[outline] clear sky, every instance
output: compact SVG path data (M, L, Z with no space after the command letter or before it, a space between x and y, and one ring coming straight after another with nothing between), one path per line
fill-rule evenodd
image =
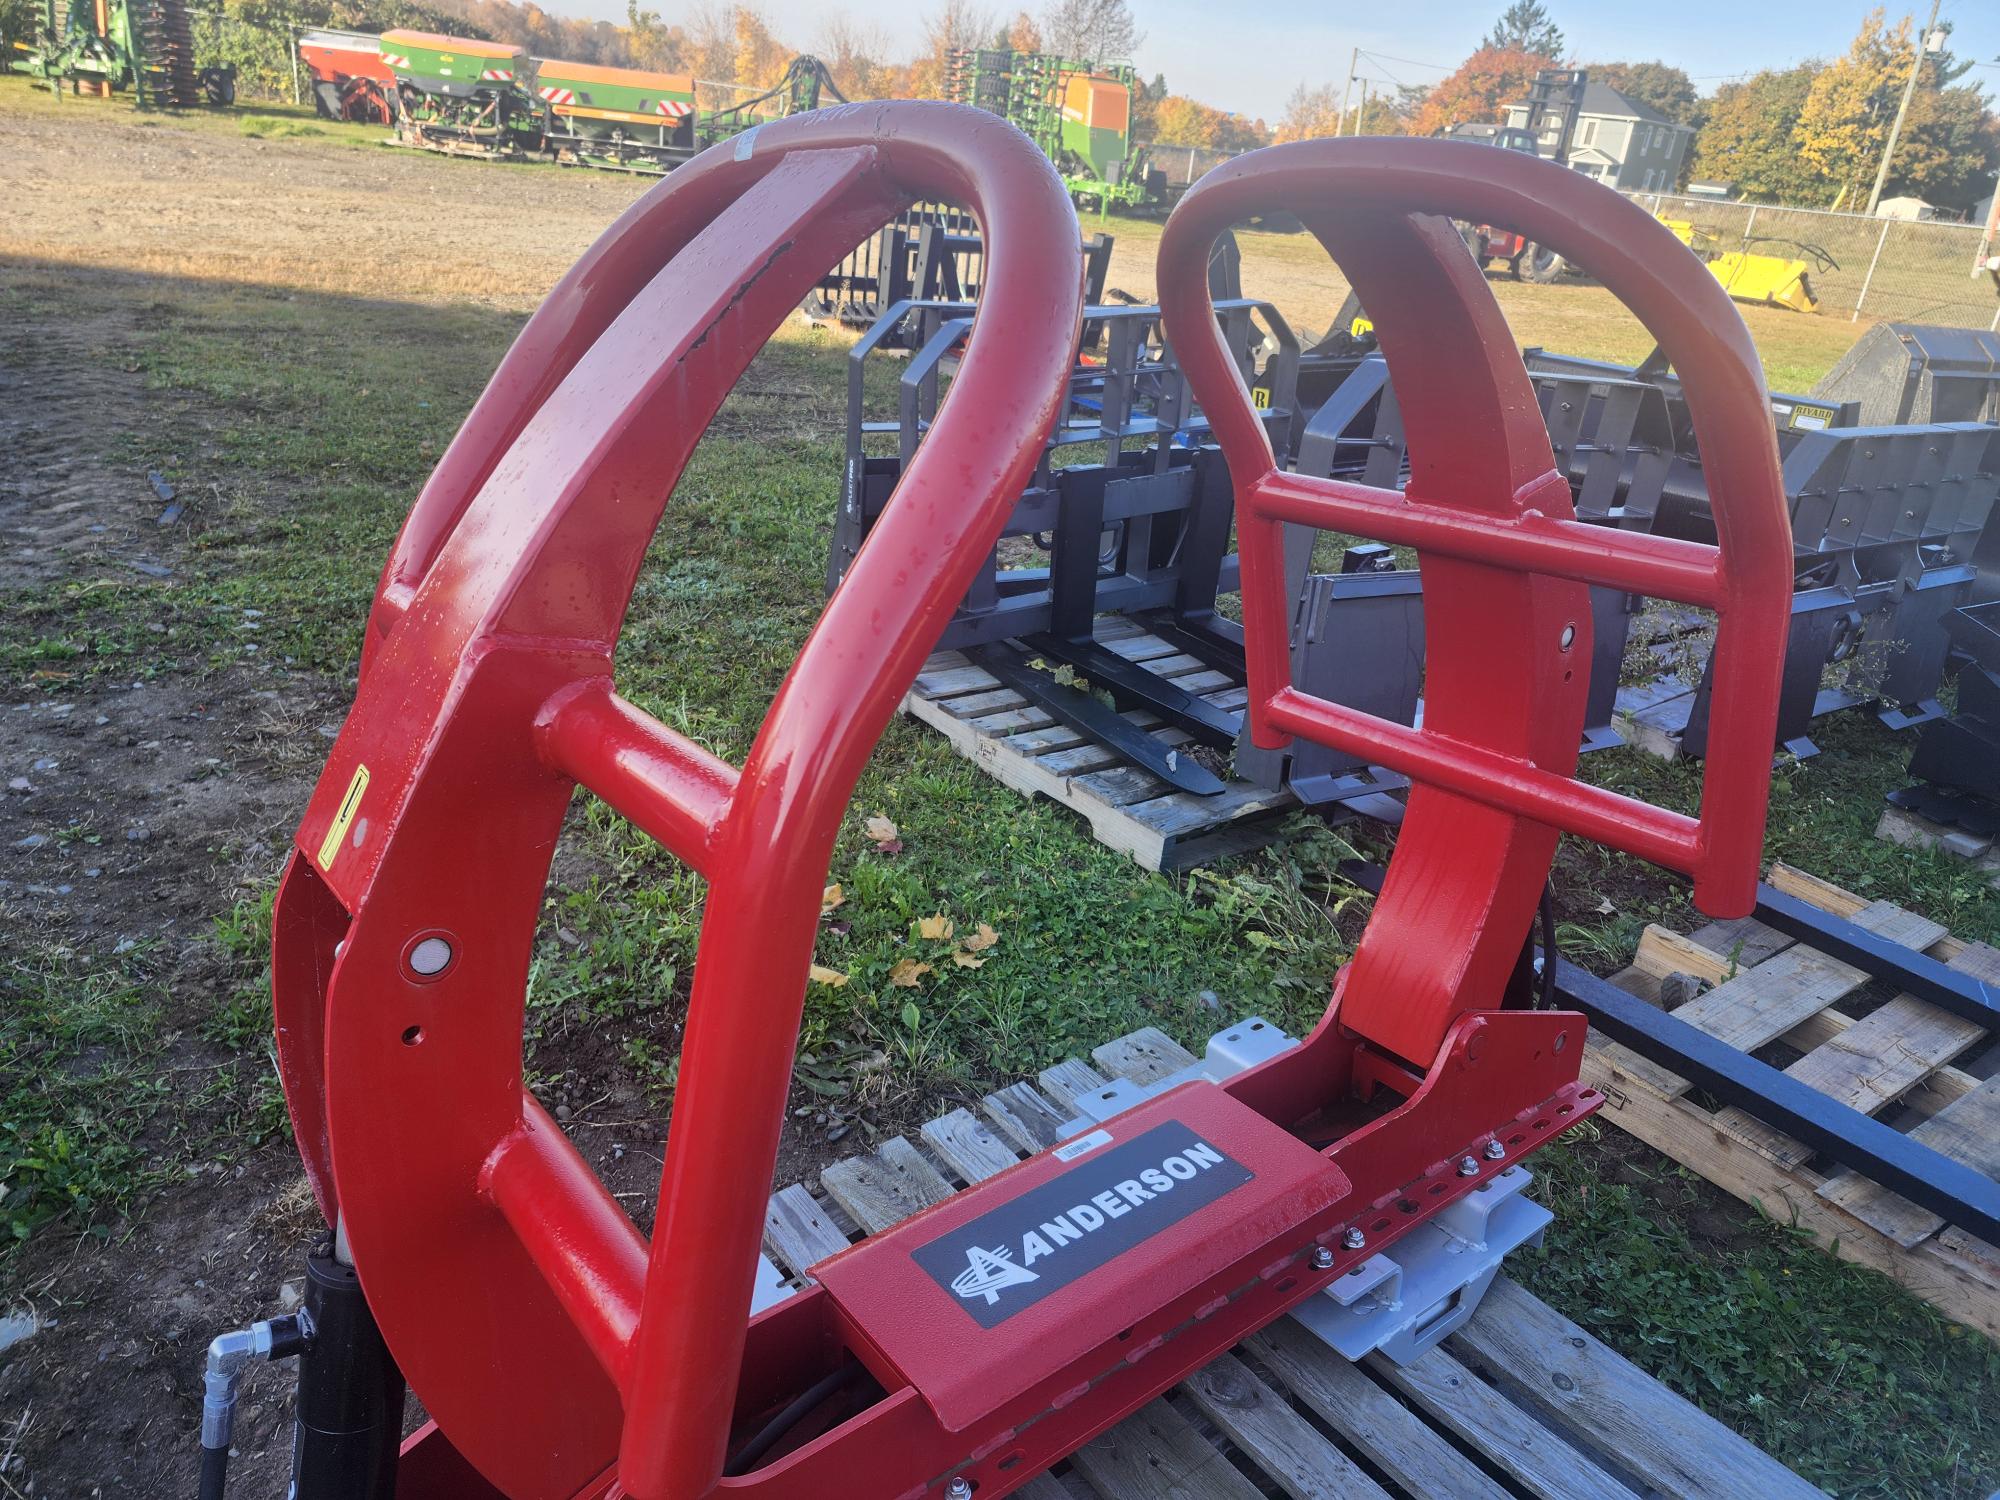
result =
M1275 119L1296 84L1342 83L1352 47L1376 54L1359 69L1380 87L1436 81L1476 47L1507 0L1372 0L1133 0L1132 8L1146 37L1135 61L1146 77L1163 72L1172 88L1221 108ZM1544 0L1578 60L1662 60L1686 70L1705 93L1727 78L1841 52L1873 5L1867 0L1810 0L1758 5L1737 0ZM891 38L892 51L914 52L924 0L760 0L774 31L787 45L809 51L827 16L844 10L854 21L877 26ZM1943 0L1941 17L1954 23L1953 51L1990 65L2000 59L2000 0ZM542 0L549 11L624 22L625 0ZM671 22L685 16L689 0L641 0ZM2000 66L1984 66L1967 76L1984 82L1989 97L2000 98ZM1040 9L1039 0L983 0L997 14ZM1887 5L1892 20L1912 7Z

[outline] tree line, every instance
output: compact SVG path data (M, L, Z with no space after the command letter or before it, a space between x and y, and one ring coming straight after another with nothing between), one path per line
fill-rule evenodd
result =
M1427 87L1393 86L1367 97L1365 108L1331 85L1300 85L1292 94L1274 132L1280 141L1343 133L1434 135L1467 123L1501 121L1508 105L1522 101L1540 70L1562 66L1585 68L1591 79L1695 132L1678 187L1693 179L1729 182L1744 199L1811 207L1857 209L1865 204L1901 95L1919 52L1908 16L1892 26L1880 8L1869 14L1843 54L1729 80L1705 97L1683 70L1661 61L1575 61L1541 0L1515 0L1477 50L1442 81ZM1924 52L1916 89L1896 149L1884 196L1912 195L1951 211L1966 212L1984 201L2000 168L2000 121L1978 84L1964 80L1972 64L1949 51L1949 25L1944 48Z

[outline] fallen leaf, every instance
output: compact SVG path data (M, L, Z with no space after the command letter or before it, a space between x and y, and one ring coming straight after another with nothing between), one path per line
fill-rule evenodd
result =
M876 816L868 819L865 824L865 832L870 839L879 843L897 840L899 836L897 825L886 817Z
M951 919L941 913L919 919L919 936L928 941L941 941L950 939L954 935L955 927Z
M1598 914L1605 915L1615 915L1618 909L1610 899L1603 898L1596 909Z
M900 839L888 839L876 843L873 847L877 853L886 854L897 854L903 851L904 845Z
M976 956L961 949L957 949L952 952L951 957L953 962L957 967L975 969L982 966L987 960Z
M962 939L962 945L967 951L980 952L990 948L998 943L998 932L990 925L982 921L974 933Z
M933 971L933 965L906 958L897 961L890 971L888 978L892 986L906 988L915 988L923 974Z
M839 971L814 963L809 969L809 977L811 981L835 988L844 987L848 982L850 976Z
M826 886L823 891L821 915L826 915L844 904L845 898L841 884L835 883Z

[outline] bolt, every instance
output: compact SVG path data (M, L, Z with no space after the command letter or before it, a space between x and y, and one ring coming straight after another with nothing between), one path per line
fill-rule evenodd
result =
M1476 1176L1480 1168L1477 1159L1469 1155L1460 1160L1458 1164L1458 1175L1465 1177Z
M973 1489L970 1483L962 1476L953 1478L950 1482L945 1492L946 1500L971 1500Z
M1357 1226L1348 1228L1344 1233L1342 1241L1344 1248L1351 1250L1363 1249L1366 1244L1366 1236L1363 1230Z
M1574 624L1566 624L1559 638L1559 646L1562 651L1566 652L1570 650L1576 638L1576 628Z
M1499 1160L1505 1156L1505 1146L1497 1138L1488 1142L1484 1150L1485 1157L1489 1160Z
M1312 1256L1312 1265L1315 1270L1323 1271L1331 1269L1334 1265L1335 1257L1331 1249L1325 1246L1319 1246L1314 1249Z

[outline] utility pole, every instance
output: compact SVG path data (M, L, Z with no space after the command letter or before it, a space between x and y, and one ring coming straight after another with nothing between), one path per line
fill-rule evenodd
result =
M1369 81L1364 77L1361 81L1361 91L1360 102L1356 114L1354 134L1358 137L1363 133L1362 126L1365 120L1365 113L1369 91Z
M1351 50L1350 67L1343 89L1339 119L1337 123L1336 137L1346 134L1346 119L1348 103L1358 64L1359 49L1358 45Z
M1899 104L1868 201L1866 212L1870 217L1876 213L1888 176L1901 131L1935 31L1941 0L1933 0L1928 21L1916 38L1915 58Z

